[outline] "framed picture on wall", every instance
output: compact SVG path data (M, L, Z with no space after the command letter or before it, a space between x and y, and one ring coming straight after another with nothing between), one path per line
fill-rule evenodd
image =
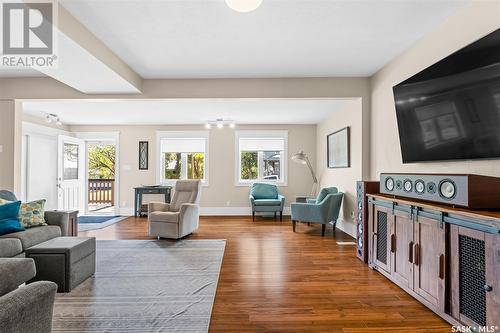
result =
M332 133L327 136L327 168L346 168L350 167L350 127L346 127L344 128Z
M148 141L140 141L139 144L139 170L147 170L148 168Z

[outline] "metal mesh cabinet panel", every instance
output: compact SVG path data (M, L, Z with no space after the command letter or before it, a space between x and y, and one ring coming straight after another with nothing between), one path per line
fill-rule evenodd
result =
M481 326L486 326L486 294L484 287L486 282L485 275L485 243L481 240L463 235L459 235L459 282L460 312Z
M377 251L376 256L377 254L377 260L385 264L387 264L387 227L387 213L378 211L377 214Z

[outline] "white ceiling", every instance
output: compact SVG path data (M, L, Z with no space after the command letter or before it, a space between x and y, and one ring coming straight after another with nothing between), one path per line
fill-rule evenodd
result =
M53 113L59 116L64 125L148 125L171 124L200 124L220 118L234 121L238 124L315 124L326 118L330 113L343 108L355 99L177 99L175 100L97 100L31 101L23 102L23 109L26 114L42 118L48 113Z
M357 1L337 0L265 0L256 11L249 13L239 13L232 10L221 0L60 0L63 6L136 71L143 78L210 78L243 77L287 77L370 76L465 4L469 0L361 0Z

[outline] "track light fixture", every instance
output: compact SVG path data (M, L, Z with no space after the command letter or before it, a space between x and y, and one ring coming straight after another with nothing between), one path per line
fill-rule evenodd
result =
M55 124L60 126L63 124L57 114L47 113L45 119L47 123L55 123Z
M234 121L226 119L221 118L217 118L217 119L212 121L210 120L205 123L205 128L207 129L211 129L213 125L219 129L225 128L226 124L229 128L233 129L235 128L235 124Z

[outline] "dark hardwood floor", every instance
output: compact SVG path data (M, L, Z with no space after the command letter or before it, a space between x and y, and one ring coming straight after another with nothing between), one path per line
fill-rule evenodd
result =
M286 219L282 222L259 218L253 223L250 217L203 217L200 222L200 228L186 239L226 239L227 243L210 325L210 332L413 332L451 332L450 325L376 272L371 270L355 257L355 247L351 245L338 245L336 241L354 241L351 237L337 229L334 237L330 227L325 236L321 238L321 226L298 223L296 234L292 232L290 220ZM129 218L123 221L101 230L80 233L81 236L94 236L100 239L153 239L147 236L147 218Z

